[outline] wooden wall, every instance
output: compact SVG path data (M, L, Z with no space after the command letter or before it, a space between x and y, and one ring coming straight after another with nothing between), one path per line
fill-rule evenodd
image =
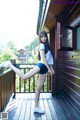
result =
M62 92L63 88L63 82L64 74L63 73L64 69L62 68L64 68L63 64L64 66L63 61L63 52L58 50L57 54L56 65L56 93L58 94Z
M57 75L56 74L57 82L57 93L59 93L63 90L65 94L64 94L68 100L69 100L76 110L80 113L80 52L78 51L65 51L59 50L57 56L58 60L57 58L57 69L56 67L57 73L56 71Z
M55 60L55 28L54 28L50 30L50 47L52 50L54 54L53 58L54 60L54 66L53 64L54 71L56 67ZM51 76L51 82L50 85L51 83L52 95L54 95L56 94L56 75L52 75L54 76Z

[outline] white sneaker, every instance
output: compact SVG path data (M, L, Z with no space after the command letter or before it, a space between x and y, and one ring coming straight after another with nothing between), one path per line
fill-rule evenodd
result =
M4 63L0 64L0 68L3 67L8 67L10 63L10 61L6 61L8 62L2 62Z
M34 113L38 113L43 114L46 112L42 110L41 109L40 107L36 107L35 109L34 107Z

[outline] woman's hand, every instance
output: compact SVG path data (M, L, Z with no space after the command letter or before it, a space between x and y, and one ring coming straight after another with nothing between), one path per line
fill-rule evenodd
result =
M55 72L53 68L51 66L51 70L52 74L55 74Z
M51 64L49 71L51 74L51 75L55 74L55 72Z
M55 72L53 68L51 68L50 70L49 68L49 72L51 75L55 74Z

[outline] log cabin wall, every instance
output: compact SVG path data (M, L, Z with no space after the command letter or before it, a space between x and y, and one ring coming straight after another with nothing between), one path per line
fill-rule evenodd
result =
M62 33L63 37L63 43L61 43L60 50L58 49L57 53L56 66L56 76L57 86L56 84L57 93L59 93L63 91L64 91L64 94L65 96L77 111L80 115L80 49L79 51L80 47L77 42L77 37L73 37L75 36L73 30L72 31L67 29L65 27L65 30L64 30L63 30L64 35ZM66 40L65 41L64 37L65 35L66 36ZM75 40L76 44L73 44L74 41L73 40ZM79 29L78 30L78 36L79 34ZM68 32L64 32L65 31L66 29L66 31L68 30ZM77 27L79 28L79 26ZM74 29L76 29L75 27ZM72 35L72 39L71 38ZM77 49L78 47L78 51Z
M56 57L56 88L57 94L63 91L63 92L65 96L70 102L78 112L80 115L80 42L79 44L80 38L80 9L79 4L76 3L76 4L72 6L73 5L67 5L62 13L62 18L59 17L58 19L61 24L61 28L60 29L58 25L56 32L57 30L58 35L61 34L62 35L60 39L59 36L57 36L57 39L55 40L56 44L55 43ZM77 31L78 37L77 39L76 34L76 28L78 27ZM59 33L59 29L61 30Z
M64 69L62 68L64 68L63 59L63 51L62 53L59 49L57 52L56 66L56 94L58 94L62 92L64 84L63 82L64 80L64 74L63 73Z
M58 51L57 70L58 74L57 76L60 81L58 81L58 85L57 85L59 90L62 88L64 92L66 97L71 103L78 112L80 113L80 52L76 51L75 52L73 51L64 51L60 50Z
M58 49L57 53L56 66L56 88L57 94L63 91L64 91L64 94L65 96L70 102L80 115L80 50L78 49L79 50L75 49L76 50L72 49L73 47L72 41L71 43L71 48L67 48L66 45L68 45L68 44L65 45L66 44L62 45L65 47L61 49L63 50L59 49L61 50ZM69 42L69 44L69 46L70 44ZM71 42L71 39L70 40Z

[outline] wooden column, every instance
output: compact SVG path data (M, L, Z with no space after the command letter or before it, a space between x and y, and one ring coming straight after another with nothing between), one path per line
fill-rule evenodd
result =
M59 48L60 50L60 38L61 40L60 35L61 31L60 33L61 29L61 25L58 21L56 24L55 35L55 59L57 59L57 52Z
M54 58L53 56L54 62L54 63L53 67L55 71L55 28L54 28L50 30L50 46L52 50L54 53ZM52 76L51 77L51 81L48 83L51 84L52 94L53 95L57 94L56 93L56 74Z

